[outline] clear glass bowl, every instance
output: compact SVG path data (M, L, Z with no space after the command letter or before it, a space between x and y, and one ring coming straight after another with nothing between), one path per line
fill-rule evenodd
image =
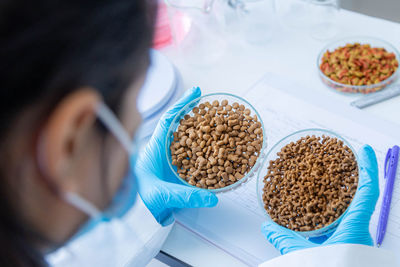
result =
M168 165L177 178L184 184L191 187L196 187L191 185L186 181L180 177L177 172L177 166L172 165L172 161L170 147L171 143L173 140L173 134L177 129L180 124L180 120L187 114L194 116L192 109L202 103L207 102L207 101L211 103L215 100L221 101L226 99L230 105L236 102L239 104L243 104L246 108L250 110L252 115L256 114L261 124L263 135L263 141L262 146L259 157L257 159L255 164L250 170L243 178L231 185L222 188L214 189L204 189L210 191L214 193L220 193L229 191L249 181L253 177L254 177L258 170L265 157L265 152L267 145L267 139L264 124L259 114L251 104L241 97L226 93L214 93L212 94L205 95L193 100L182 108L177 114L174 118L168 130L166 138L166 145L165 149L168 161Z
M273 223L275 223L270 217L264 207L263 196L264 178L268 171L269 161L277 159L277 153L285 146L292 142L296 142L298 140L302 137L310 136L314 135L318 137L323 135L331 137L336 138L343 141L345 145L349 147L354 154L358 163L358 158L356 153L353 147L343 138L339 135L333 132L327 130L321 129L305 129L293 133L287 136L282 139L277 143L269 150L263 163L258 173L257 188L257 195L259 204L265 215L267 220ZM327 225L322 228L310 231L293 231L305 237L314 237L326 235L334 231L348 210L348 207L345 212L331 224ZM358 186L357 188L356 195L358 191ZM359 172L360 174L360 167Z
M397 60L400 62L400 56L398 50L388 42L376 38L370 37L354 36L356 37L349 37L334 41L325 46L321 51L318 56L317 61L317 69L320 77L323 83L324 83L329 87L337 91L344 93L359 93L366 94L376 92L383 89L388 85L394 82L398 78L399 74L399 68L388 78L376 84L359 86L344 84L335 81L331 79L327 76L320 70L320 66L324 53L329 50L331 52L338 48L347 44L359 43L362 44L369 44L373 47L385 48L389 52L393 52L395 55Z

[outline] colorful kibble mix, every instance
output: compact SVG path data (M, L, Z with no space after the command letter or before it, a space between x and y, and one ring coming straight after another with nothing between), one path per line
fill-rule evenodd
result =
M335 87L335 89L346 92L362 92L356 89L351 90L352 86L370 86L369 91L362 93L368 93L382 89L384 86L374 87L373 85L383 82L393 75L399 65L398 61L394 53L389 52L384 48L372 47L368 44L353 43L355 44L348 44L333 51L326 51L322 58L320 65L320 69L325 76L338 83L351 86Z

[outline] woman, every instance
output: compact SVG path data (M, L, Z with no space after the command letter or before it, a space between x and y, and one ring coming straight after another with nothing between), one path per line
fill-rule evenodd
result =
M190 89L181 100L162 117L149 144L137 158L139 143L130 141L141 121L135 106L137 93L143 82L149 62L148 49L151 44L155 6L152 2L143 0L52 1L3 0L1 4L0 35L1 114L0 185L0 266L47 266L45 255L62 246L68 247L69 258L63 260L61 249L50 261L69 266L145 266L158 251L171 228L173 221L172 210L180 208L211 207L217 205L217 198L207 191L177 184L166 163L164 137L175 113L191 100L200 96L200 89ZM371 245L368 224L378 196L376 160L372 149L366 147L362 152L361 192L336 232L323 245L350 243ZM321 262L312 252L317 245L273 224L265 224L262 229L268 240L284 253L302 249L303 253L290 253L269 264L282 267L286 260L292 260L292 264L303 262L298 259L306 256L308 261ZM361 245L361 251L369 251Z
M113 218L124 215L134 203L132 199L121 199L121 195L136 196L135 189L126 186L130 179L129 155L133 160L135 152L127 144L141 121L135 105L137 93L143 82L149 62L148 49L151 45L155 6L151 1L139 0L99 1L40 1L10 0L1 2L0 34L2 38L0 46L1 96L1 148L0 152L1 162L0 208L2 213L0 224L0 266L46 266L44 256L78 235L82 236L101 221L114 222ZM135 203L136 211L142 211L136 221L142 220L145 226L157 225L156 230L140 241L144 244L154 236L160 236L161 241L154 248L160 247L166 235L156 235L157 231L167 233L170 227L162 228L154 219L152 214L165 225L170 225L172 208L190 206L208 206L216 204L216 197L209 193L167 183L159 186L154 182L146 200L147 210L141 200ZM140 253L138 262L145 262L155 254L152 249L150 254ZM172 196L163 203L162 187ZM107 107L111 108L116 117L109 123L111 115ZM144 231L139 228L134 230L139 233ZM116 194L120 198L112 202ZM138 238L132 238L134 242L139 243ZM179 198L175 204L174 195ZM100 212L107 208L107 214ZM186 194L188 199L181 198Z

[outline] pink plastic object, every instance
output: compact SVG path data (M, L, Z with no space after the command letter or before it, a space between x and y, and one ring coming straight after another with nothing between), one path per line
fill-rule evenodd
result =
M172 33L169 20L168 15L167 7L164 1L159 1L158 4L158 10L156 18L155 31L153 43L153 48L158 49L165 47L173 43Z

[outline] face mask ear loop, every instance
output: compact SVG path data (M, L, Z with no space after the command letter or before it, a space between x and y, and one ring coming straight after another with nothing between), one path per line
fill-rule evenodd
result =
M96 218L100 216L101 214L100 210L98 209L92 204L81 197L77 194L72 192L66 192L62 195L66 202L75 207L88 215L92 218Z
M120 122L109 108L102 102L99 102L96 111L98 117L103 124L107 127L110 132L112 132L115 137L127 151L130 156L133 153L134 149L134 145L129 136L127 132L123 127Z

